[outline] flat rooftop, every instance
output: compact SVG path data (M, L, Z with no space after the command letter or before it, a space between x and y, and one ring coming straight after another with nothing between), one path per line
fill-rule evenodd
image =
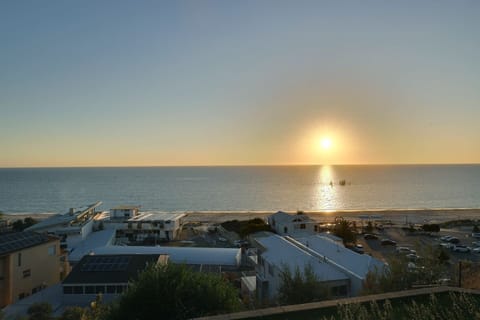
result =
M140 209L141 206L129 205L120 205L110 209L111 210L129 210Z
M184 213L177 213L157 212L144 212L132 218L128 219L128 221L133 222L146 221L144 222L151 221L168 221L166 220L174 221L182 218L186 216L186 214Z
M102 204L102 201L95 202L97 203L74 209L76 210L72 213L68 212L63 214L57 214L52 216L33 225L26 229L27 230L32 231L37 230L46 229L59 226L66 226L74 222L78 218L90 210L93 210Z

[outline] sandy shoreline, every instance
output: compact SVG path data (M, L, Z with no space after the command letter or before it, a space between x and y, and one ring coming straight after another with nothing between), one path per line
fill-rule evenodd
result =
M480 209L472 208L460 208L458 209L402 209L362 210L317 211L305 211L305 213L315 220L321 222L326 221L331 222L337 217L342 217L351 220L388 220L395 224L416 223L439 223L451 220L467 219L476 220L480 220ZM221 212L204 211L200 212L188 212L187 221L212 222L221 222L229 220L244 220L257 217L264 218L272 214L272 211L229 212ZM293 214L296 212L288 212Z
M438 223L453 220L465 219L480 220L480 209L472 208L463 208L453 209L450 208L446 209L413 209L351 210L327 211L305 211L305 213L315 220L321 222L330 222L336 217L341 217L352 220L381 220L390 221L395 224L416 223ZM187 211L186 222L220 223L229 220L246 220L254 218L264 218L275 212L272 211ZM54 214L42 213L44 214L4 214L3 218L12 221L29 217L40 220L50 217Z

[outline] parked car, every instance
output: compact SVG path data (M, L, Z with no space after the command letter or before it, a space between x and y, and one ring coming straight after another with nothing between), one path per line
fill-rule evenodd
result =
M397 253L411 253L411 249L407 247L401 246L396 248Z
M365 234L364 237L365 240L377 240L378 238L378 236L373 234Z
M473 249L472 248L472 252L476 254L480 254L480 247L477 247Z
M447 235L440 237L441 242L442 241L447 242L453 237L449 235Z
M454 245L452 248L453 251L456 252L464 252L462 253L470 252L470 248L466 247L468 246L462 245Z
M480 247L480 241L473 241L472 244L472 246L476 247Z
M448 241L448 242L453 244L457 244L461 241L459 239L455 237L451 237Z
M386 239L382 239L381 241L381 245L385 246L389 245L394 246L396 246L397 243L393 240L389 239L384 238Z
M451 283L451 279L447 278L440 278L442 279L438 279L436 282L437 284L442 285L450 285Z
M417 255L413 253L409 253L411 254L407 254L406 256L409 260L414 261L418 260L419 258L420 260L420 256Z
M234 243L235 246L240 247L248 247L249 243L247 240L235 240Z
M357 244L351 249L354 251L360 254L363 254L364 252L364 248L362 244Z
M480 238L480 232L475 232L470 235L475 238Z
M446 242L443 242L439 244L441 247L448 249L452 248L454 245L450 243Z

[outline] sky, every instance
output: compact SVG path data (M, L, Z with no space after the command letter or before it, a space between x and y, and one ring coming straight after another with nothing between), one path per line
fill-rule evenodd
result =
M337 1L269 0L255 1L52 1L5 0L0 2L0 167L213 165L365 164L480 163L480 1Z

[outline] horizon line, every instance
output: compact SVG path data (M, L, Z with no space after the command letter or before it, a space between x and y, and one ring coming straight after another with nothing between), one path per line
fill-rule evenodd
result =
M363 164L359 163L355 164L350 164L346 163L342 164L308 164L304 163L290 164L220 164L204 165L200 164L196 165L195 164L189 165L86 165L72 166L68 165L64 166L10 166L0 167L0 169L40 169L85 168L156 168L179 168L186 167L184 168L193 167L279 167L308 166L429 166L456 165L461 166L476 165L480 165L480 162L460 162L458 163L377 163Z

